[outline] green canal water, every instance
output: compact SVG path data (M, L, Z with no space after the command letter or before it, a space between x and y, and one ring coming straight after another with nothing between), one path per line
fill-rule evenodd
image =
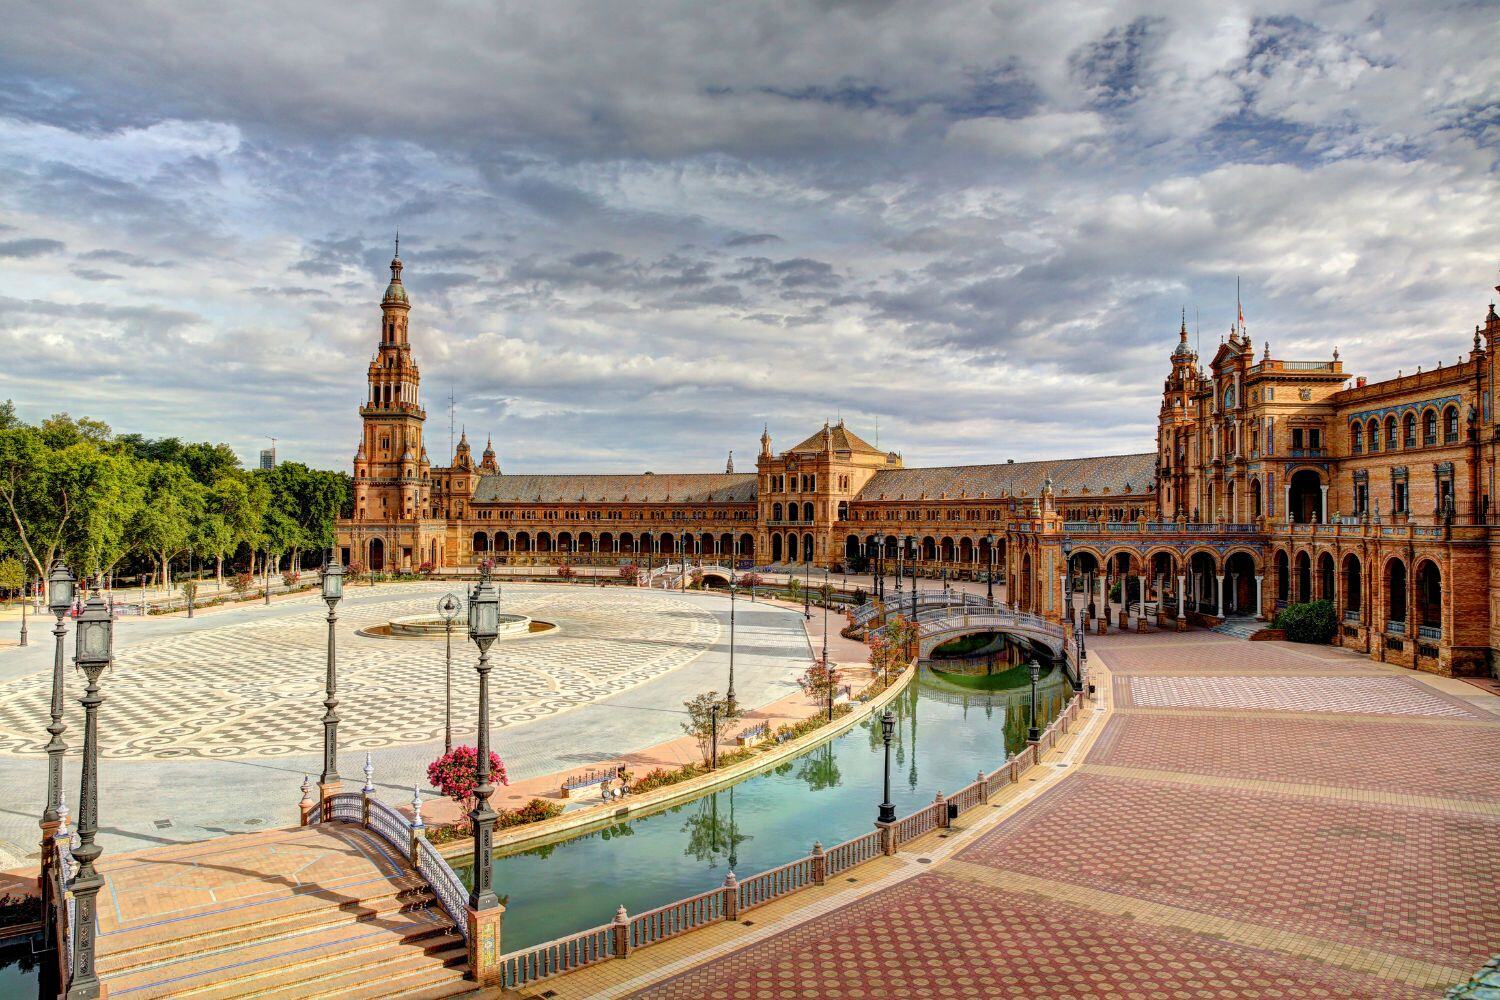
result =
M609 922L621 904L633 915L720 885L730 869L743 878L808 854L815 840L828 847L872 830L881 796L884 752L876 717L805 753L689 803L637 817L566 840L494 859L494 886L507 904L501 943L509 952ZM925 669L890 705L898 721L892 747L892 799L900 816L930 803L937 791L952 792L972 782L979 770L990 770L1025 745L1030 695L1029 684L1006 691L975 690L954 685ZM1043 727L1064 704L1068 688L1060 672L1053 670L1039 684L1039 715Z

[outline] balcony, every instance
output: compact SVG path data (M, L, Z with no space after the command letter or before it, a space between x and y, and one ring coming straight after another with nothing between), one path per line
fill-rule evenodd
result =
M1346 610L1343 615L1343 619L1344 623L1358 625L1360 618L1360 614L1358 610Z
M1442 635L1442 626L1422 625L1418 627L1418 635L1419 639L1426 640L1436 643L1441 641Z
M1320 458L1326 455L1327 449L1321 447L1317 448L1291 448L1290 453L1291 457L1296 458Z
M1406 623L1403 621L1392 621L1387 623L1386 630L1387 635L1400 637L1406 635Z

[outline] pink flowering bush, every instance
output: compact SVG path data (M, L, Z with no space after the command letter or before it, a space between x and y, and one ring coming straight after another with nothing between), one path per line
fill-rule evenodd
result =
M428 765L427 774L429 783L459 804L465 817L475 806L475 790L477 786L478 758L476 749L471 746L459 746ZM509 785L505 764L497 754L491 751L489 755L491 781L503 785Z

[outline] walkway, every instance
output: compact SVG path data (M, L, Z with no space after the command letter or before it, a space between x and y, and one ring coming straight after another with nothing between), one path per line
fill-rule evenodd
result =
M1084 752L1081 765L1051 758L1046 769L1064 776L1004 823L978 818L972 829L856 871L874 892L846 886L757 915L753 928L725 924L622 961L541 983L532 995L686 998L855 997L1288 997L1391 998L1432 996L1466 978L1500 948L1500 790L1492 781L1500 756L1500 700L1472 685L1400 671L1341 650L1244 641L1197 632L1112 635L1091 640L1092 668L1112 713L1067 753Z
M108 853L295 824L301 778L319 773L326 608L317 597L303 596L183 618L122 619L116 630L117 665L103 683L100 779L101 840ZM493 740L513 780L582 768L681 736L682 702L702 690L723 689L727 677L729 601L718 594L669 594L640 588L505 584L503 604L560 625L555 632L495 645ZM359 638L353 629L430 608L449 585L415 584L349 588L339 610L340 769L348 788L359 788L365 748L373 751L376 784L386 802L405 803L443 746L443 643ZM0 870L35 862L36 814L45 796L46 769L42 761L51 655L50 634L45 645L0 651L0 783L9 793L0 808ZM791 694L812 653L801 615L788 609L739 600L736 633L736 692L747 707L768 704ZM454 641L454 742L472 744L475 694L473 646L460 635ZM77 751L82 726L78 677L68 671L65 790L72 801L78 788Z

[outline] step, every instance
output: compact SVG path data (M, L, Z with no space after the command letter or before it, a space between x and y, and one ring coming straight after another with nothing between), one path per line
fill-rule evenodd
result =
M374 922L348 922L331 926L320 926L287 936L205 954L188 955L147 969L129 971L105 980L111 996L139 1000L166 996L235 997L274 985L285 986L306 977L326 974L328 962L350 962L344 968L356 967L366 960L360 957L400 944L421 942L423 948L442 948L461 938L440 909L430 908L387 915Z
M477 986L465 977L432 985L420 985L397 992L382 994L382 1000L445 1000L457 997L477 997L482 995ZM495 995L493 989L488 992L489 997Z
M100 938L99 973L114 973L157 964L188 954L244 945L248 941L277 936L324 924L335 924L420 905L430 899L430 889L418 875L408 875L398 879L374 878L352 885L327 887L309 886L299 892L273 896L189 918L105 935Z
M450 948L424 953L408 948L391 948L391 957L379 962L368 961L362 969L305 983L308 992L297 994L304 1000L373 1000L425 989L444 988L438 996L447 996L474 989L474 984L467 981L467 946L459 937ZM253 997L269 997L281 994L265 993Z

